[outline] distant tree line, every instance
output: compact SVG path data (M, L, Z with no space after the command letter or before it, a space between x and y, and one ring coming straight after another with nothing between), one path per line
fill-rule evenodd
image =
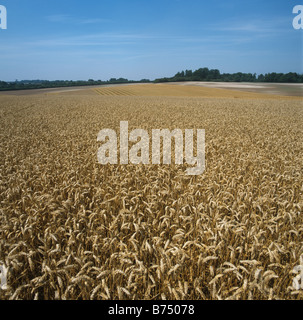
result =
M138 81L129 80L124 78L112 78L106 81L89 79L90 80L79 80L75 81L71 80L57 80L53 81L43 80L26 80L10 82L0 81L0 91L9 90L34 89L64 87L83 86L100 85L115 84L134 83L147 83L152 82L156 83L165 82L192 81L199 81L244 82L263 82L286 83L303 83L303 74L294 73L292 72L284 74L285 73L268 73L258 75L250 73L222 73L222 75L218 69L201 68L194 71L190 70L187 70L176 73L173 77L156 79L152 81L145 79Z
M194 71L190 70L187 70L179 72L172 77L168 78L161 78L153 80L157 83L162 82L167 82L190 81L205 81L238 82L264 82L287 83L303 83L303 74L292 73L292 72L286 74L280 73L268 73L264 75L262 74L258 75L250 73L242 73L240 72L231 74L229 73L223 73L222 75L218 69L201 68Z
M51 88L64 87L82 86L101 85L113 84L134 83L146 83L151 81L147 79L143 79L139 81L135 81L122 78L112 78L108 81L96 80L90 79L86 81L84 80L79 80L75 81L71 80L57 80L53 81L45 80L26 80L10 82L0 81L0 91L12 90L33 89Z

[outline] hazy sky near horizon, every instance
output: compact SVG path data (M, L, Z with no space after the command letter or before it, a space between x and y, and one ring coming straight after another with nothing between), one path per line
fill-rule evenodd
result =
M167 76L172 76L179 71L187 69L195 70L204 67L219 69L222 73L247 72L255 73L282 72L294 72L303 73L302 56L303 30L295 30L291 24L295 16L292 12L294 6L303 3L298 0L163 0L51 0L0 0L0 4L7 7L7 30L0 30L0 80L9 81L29 79L68 80L86 80L90 78L97 80L107 80L113 77L124 77L130 80L151 79Z

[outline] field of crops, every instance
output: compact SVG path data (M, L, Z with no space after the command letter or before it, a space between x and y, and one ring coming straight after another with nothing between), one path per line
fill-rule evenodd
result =
M252 99L253 98L260 99L260 94L252 92L233 90L219 88L201 87L203 86L198 87L193 85L185 87L181 85L163 84L154 85L147 84L137 85L103 87L101 87L91 90L99 95L112 96L167 96L184 97L225 98L248 98ZM264 93L261 98L281 99L282 97L272 95ZM87 95L89 92L91 95L91 91L86 91ZM78 93L83 94L83 91ZM283 97L287 99L290 97Z
M294 278L300 284L294 268L303 264L303 98L274 96L220 89L185 86L153 85L139 85L90 89L74 92L19 96L0 95L1 154L0 163L0 265L7 266L7 288L0 290L0 299L195 299L303 299L303 290L294 285ZM129 130L140 128L150 131L154 129L206 129L206 170L200 176L188 176L184 174L186 165L100 165L97 160L97 151L101 144L96 139L100 129L109 128L118 131L122 120L129 122Z

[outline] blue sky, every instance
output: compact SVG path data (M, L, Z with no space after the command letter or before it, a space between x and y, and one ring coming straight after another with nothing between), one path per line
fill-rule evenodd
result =
M134 80L145 78L153 79L166 76L172 76L179 71L187 69L195 70L201 67L215 68L223 72L249 72L257 74L271 72L294 72L303 73L302 56L303 30L295 30L292 26L292 21L295 16L292 12L294 6L300 4L300 0L142 0L88 0L84 1L72 0L0 0L0 4L6 6L8 15L7 20L8 30L0 30L0 80L9 81L26 79L73 80L86 80L90 78L105 80L114 77L122 77Z

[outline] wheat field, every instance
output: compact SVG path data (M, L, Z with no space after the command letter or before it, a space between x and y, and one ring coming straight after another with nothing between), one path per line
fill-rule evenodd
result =
M7 288L0 290L0 299L60 299L160 300L275 299L303 299L303 290L294 287L295 267L303 264L303 109L302 98L277 96L202 87L158 85L139 85L90 89L72 92L19 96L0 95L1 152L0 167L0 264L7 266ZM110 128L119 132L119 123L124 120L129 122L129 129L142 128L149 131L156 128L206 129L206 170L200 176L188 176L184 174L185 165L102 165L97 162L97 134L101 129Z

